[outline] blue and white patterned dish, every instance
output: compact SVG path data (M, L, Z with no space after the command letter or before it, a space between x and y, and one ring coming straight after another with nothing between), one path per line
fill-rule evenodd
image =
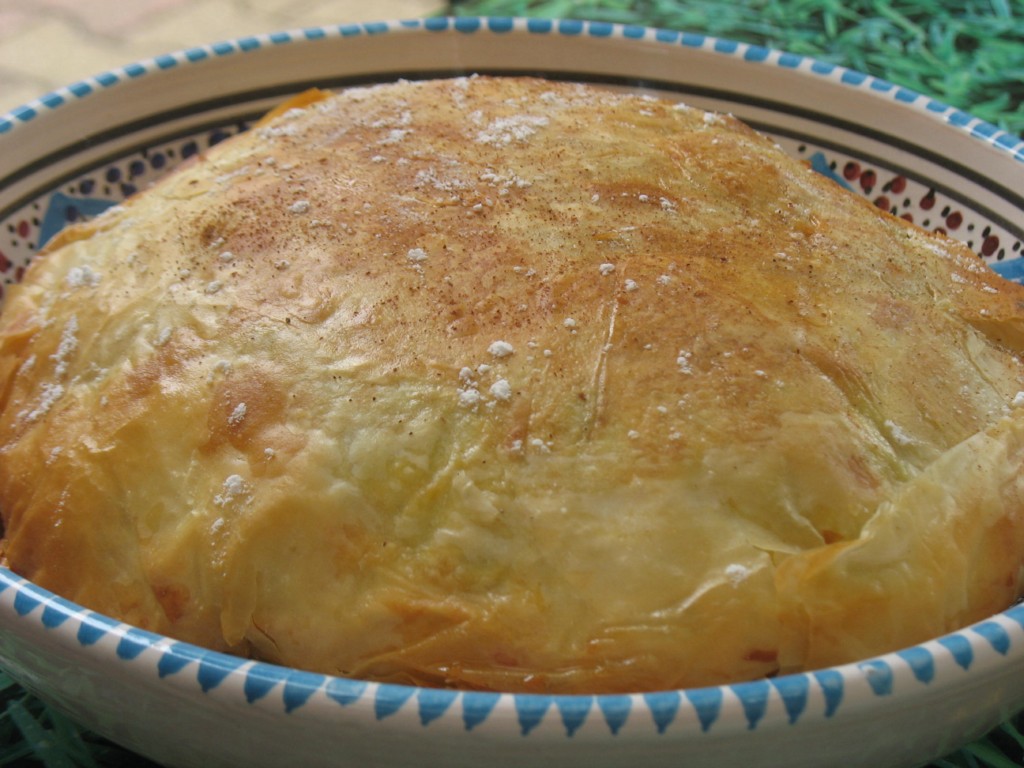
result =
M632 695L554 696L434 690L341 679L234 658L142 631L77 606L0 567L0 663L31 689L89 727L158 761L173 766L515 766L913 766L947 753L1024 708L1024 608L1020 605L966 629L899 652L840 667L722 687ZM0 118L0 287L17 281L37 248L68 222L93 215L146 185L182 161L239 130L285 96L313 85L331 88L389 80L481 73L530 74L648 92L735 114L773 136L788 151L894 213L961 238L998 272L1011 279L1024 278L1024 140L924 96L848 70L794 55L692 34L574 21L442 18L297 30L198 47L89 77Z

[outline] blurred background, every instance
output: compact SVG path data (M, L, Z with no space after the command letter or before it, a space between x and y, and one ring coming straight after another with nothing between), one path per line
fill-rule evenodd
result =
M45 0L0 0L0 114L84 76L185 47L253 34L303 27L442 14L584 18L687 30L785 49L858 69L932 96L1009 130L1024 134L1024 0L371 0Z
M684 30L777 48L847 66L931 96L1024 136L1024 0L0 0L0 114L81 78L186 47L272 31L366 21L443 15L535 16L600 20ZM0 669L0 766L121 766L139 768L150 764L82 730L35 699ZM1015 716L981 740L934 764L931 768L1024 768L1024 718Z
M422 17L446 9L444 0L0 0L0 113L85 76L189 46L249 35L296 28L375 20Z

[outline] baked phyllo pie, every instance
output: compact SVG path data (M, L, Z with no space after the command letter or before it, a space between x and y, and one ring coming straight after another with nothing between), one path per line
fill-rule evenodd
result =
M998 277L962 245L906 224L825 179L737 120L647 96L533 79L469 77L306 94L113 210L62 233L11 291L0 317L0 507L9 566L41 586L123 621L204 646L315 671L373 680L506 691L585 692L643 691L729 682L847 662L922 641L1006 608L1021 591L1024 533L1024 289Z

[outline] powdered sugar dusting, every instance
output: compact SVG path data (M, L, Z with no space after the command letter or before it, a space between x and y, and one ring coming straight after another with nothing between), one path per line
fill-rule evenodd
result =
M693 369L691 365L692 352L681 349L677 356L676 363L680 372L686 374L693 374Z
M242 422L245 417L247 412L247 405L243 402L237 404L230 415L228 417L227 421L229 425L234 426Z
M217 506L224 507L238 500L250 491L248 485L240 475L232 474L226 478L223 484L222 492L214 497L214 502Z
M514 116L498 118L492 121L482 130L476 134L476 142L496 146L507 146L514 142L523 142L536 133L538 129L549 124L549 120L546 116L534 115L514 115Z
M35 409L29 412L18 415L29 422L33 422L44 416L63 395L65 390L62 384L50 382L43 385L40 399Z
M887 420L883 423L891 438L897 445L906 446L913 444L915 441L913 437L897 424L891 420Z
M87 265L72 267L67 274L65 280L66 285L71 288L86 287L95 287L100 283L102 275Z
M458 401L460 406L471 408L477 405L482 400L482 396L478 390L472 387L467 387L458 390Z
M488 352L495 357L500 358L508 357L514 353L514 348L510 343L499 340L492 343L488 348Z
M62 376L66 373L68 364L67 357L77 348L78 344L77 334L79 329L77 316L72 315L67 322L62 332L60 340L56 351L51 357L55 363L55 373L58 377Z
M469 185L464 181L455 176L442 174L434 166L418 171L413 182L413 186L418 189L429 186L437 190L447 192L455 192L466 189Z
M504 195L513 187L521 189L530 187L533 183L522 178L513 171L507 170L501 173L488 169L484 173L480 174L479 179L499 189L499 194Z
M489 389L491 396L498 400L505 401L511 400L512 392L509 382L505 379L499 379Z
M725 568L725 574L731 584L735 586L750 576L751 572L749 568L739 564L731 564Z
M155 345L159 347L165 346L170 340L173 334L173 329L166 326L160 329L155 340Z
M411 131L407 129L396 128L389 131L385 137L378 141L378 145L385 146L401 143Z

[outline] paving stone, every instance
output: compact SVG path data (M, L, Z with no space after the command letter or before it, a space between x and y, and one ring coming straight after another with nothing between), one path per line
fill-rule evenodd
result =
M10 8L0 7L0 46L7 40L29 33L32 26L40 22L39 16L22 8L14 7Z
M333 0L327 0L312 5L304 10L301 18L305 23L313 25L331 25L349 22L357 22L410 19L433 15L445 6L435 0L379 0L373 3L354 4L350 3L340 3Z
M110 68L124 56L124 48L116 41L98 38L84 33L69 19L55 16L47 18L32 26L27 33L6 39L0 47L0 69L13 73L12 81L31 82L37 83L44 88L37 96L71 82ZM14 94L6 77L0 83L0 111L4 111L24 101L24 94Z
M182 48L253 34L305 27L389 19L402 19L430 15L446 5L440 0L215 0L0 0L0 113L87 76Z

